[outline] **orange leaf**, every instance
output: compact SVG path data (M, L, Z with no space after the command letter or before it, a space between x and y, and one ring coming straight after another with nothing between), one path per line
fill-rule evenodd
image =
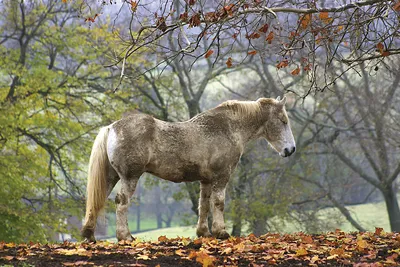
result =
M168 241L168 239L165 235L163 236L158 237L158 241L160 242L164 242Z
M248 55L256 55L257 53L257 51L255 50L251 50L253 51L248 52Z
M179 249L175 251L175 254L182 257L183 256L185 256L185 251L181 249Z
M319 18L325 23L327 24L331 22L334 19L329 17L329 13L327 12L320 12L319 14Z
M292 71L291 74L295 76L299 74L300 72L300 68L298 67Z
M332 256L335 255L342 256L344 254L344 250L341 248L334 248L336 249L332 249L330 252L331 257Z
M227 67L230 68L232 67L232 59L230 56L226 62Z
M306 14L300 17L300 22L301 26L303 29L307 28L311 21L312 15L310 14Z
M388 51L384 51L380 54L385 57L390 55L390 52Z
M205 58L207 58L211 56L214 52L213 50L208 50L206 54L205 53Z
M214 262L217 259L214 257L209 255L204 251L199 251L201 252L197 253L196 261L202 264L203 266L204 267L212 266Z
M327 12L320 12L319 14L319 18L322 20L329 18L329 13Z
M278 69L287 67L288 65L288 59L287 61L286 59L282 61L277 64L276 66Z
M134 13L136 11L138 3L137 5L137 2L132 0L131 3L131 9Z
M314 243L313 238L310 236L306 236L302 237L302 242L309 244L310 244ZM300 71L299 66L298 68L292 71L292 75L296 75L299 74ZM293 74L293 72L295 72L296 70L296 74Z
M63 3L67 3L67 0L62 0Z
M266 41L269 43L267 44L271 44L273 39L274 39L274 33L272 30L268 35L266 39Z
M400 1L396 3L393 7L394 10L396 11L400 11Z

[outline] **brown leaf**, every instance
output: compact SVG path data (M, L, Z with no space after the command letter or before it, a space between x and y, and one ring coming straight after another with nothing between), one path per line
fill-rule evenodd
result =
M249 39L256 39L260 38L261 35L257 32L253 32L255 33L252 33L248 35L246 35L246 38Z
M248 54L249 55L256 55L257 53L257 51L255 50L251 50L253 51L249 51Z
M303 236L302 238L302 242L305 243L309 244L313 244L314 242L311 236L307 235L308 236ZM298 68L292 71L292 76L293 75L298 75L300 71L299 66ZM295 70L298 70L298 72L296 71L296 74L293 74L293 73Z
M205 58L209 58L214 52L213 50L208 50L206 54L205 53Z
M179 19L183 22L187 22L188 20L188 13L187 12L183 12L185 13L180 14Z
M273 39L274 39L274 33L275 32L271 31L266 38L266 42L267 40L268 44L271 44Z
M373 234L380 236L382 234L383 230L383 228L375 227L375 233Z
M63 3L67 3L67 0L62 0Z
M196 0L189 0L188 3L191 7L192 6L196 3Z
M396 11L400 11L400 1L398 1L393 7L394 10Z
M2 258L8 261L10 261L14 259L14 256L6 256L2 257Z
M382 54L384 49L384 46L380 41L376 46L380 53Z
M268 24L264 24L258 31L263 33L267 33L268 29L269 29L269 25Z
M230 56L226 62L227 67L230 68L232 67L232 59Z
M156 24L157 28L164 32L167 30L167 25L164 17L159 17L157 20Z
M197 13L193 15L189 20L189 27L195 27L200 25L201 24L200 15L201 14Z
M337 248L333 249L330 251L330 255L334 255L343 256L345 251L341 248Z
M296 250L296 256L304 256L308 255L308 253L306 249L304 248L298 248L300 249Z

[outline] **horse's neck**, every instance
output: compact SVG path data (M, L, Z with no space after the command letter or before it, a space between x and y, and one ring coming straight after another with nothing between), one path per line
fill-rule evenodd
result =
M260 138L262 135L262 131L263 125L266 121L259 118L260 117L252 116L242 116L244 117L237 116L233 116L232 119L235 125L235 127L236 131L240 134L244 143Z

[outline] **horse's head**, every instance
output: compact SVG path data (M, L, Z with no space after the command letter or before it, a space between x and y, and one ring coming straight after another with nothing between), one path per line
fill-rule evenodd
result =
M257 101L261 104L261 109L264 110L266 115L268 116L263 127L263 134L262 134L275 150L283 157L287 157L291 155L295 152L296 147L294 138L291 129L289 120L285 109L286 97L284 97L281 101L279 96L277 99L260 99Z

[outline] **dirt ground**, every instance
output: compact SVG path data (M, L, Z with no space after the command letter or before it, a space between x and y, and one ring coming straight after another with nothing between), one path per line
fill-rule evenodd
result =
M68 242L53 244L41 244L35 243L19 244L0 242L0 266L128 266L158 266L162 267L177 266L255 266L352 266L357 267L400 266L400 236L396 233L385 233L379 229L374 233L346 233L338 231L321 235L310 235L299 233L290 235L268 234L258 237L251 235L244 237L232 237L227 240L219 240L212 238L200 238L196 239L180 238L169 239L164 236L159 237L156 242L144 242L140 241L112 243L108 242L84 243L72 243Z

